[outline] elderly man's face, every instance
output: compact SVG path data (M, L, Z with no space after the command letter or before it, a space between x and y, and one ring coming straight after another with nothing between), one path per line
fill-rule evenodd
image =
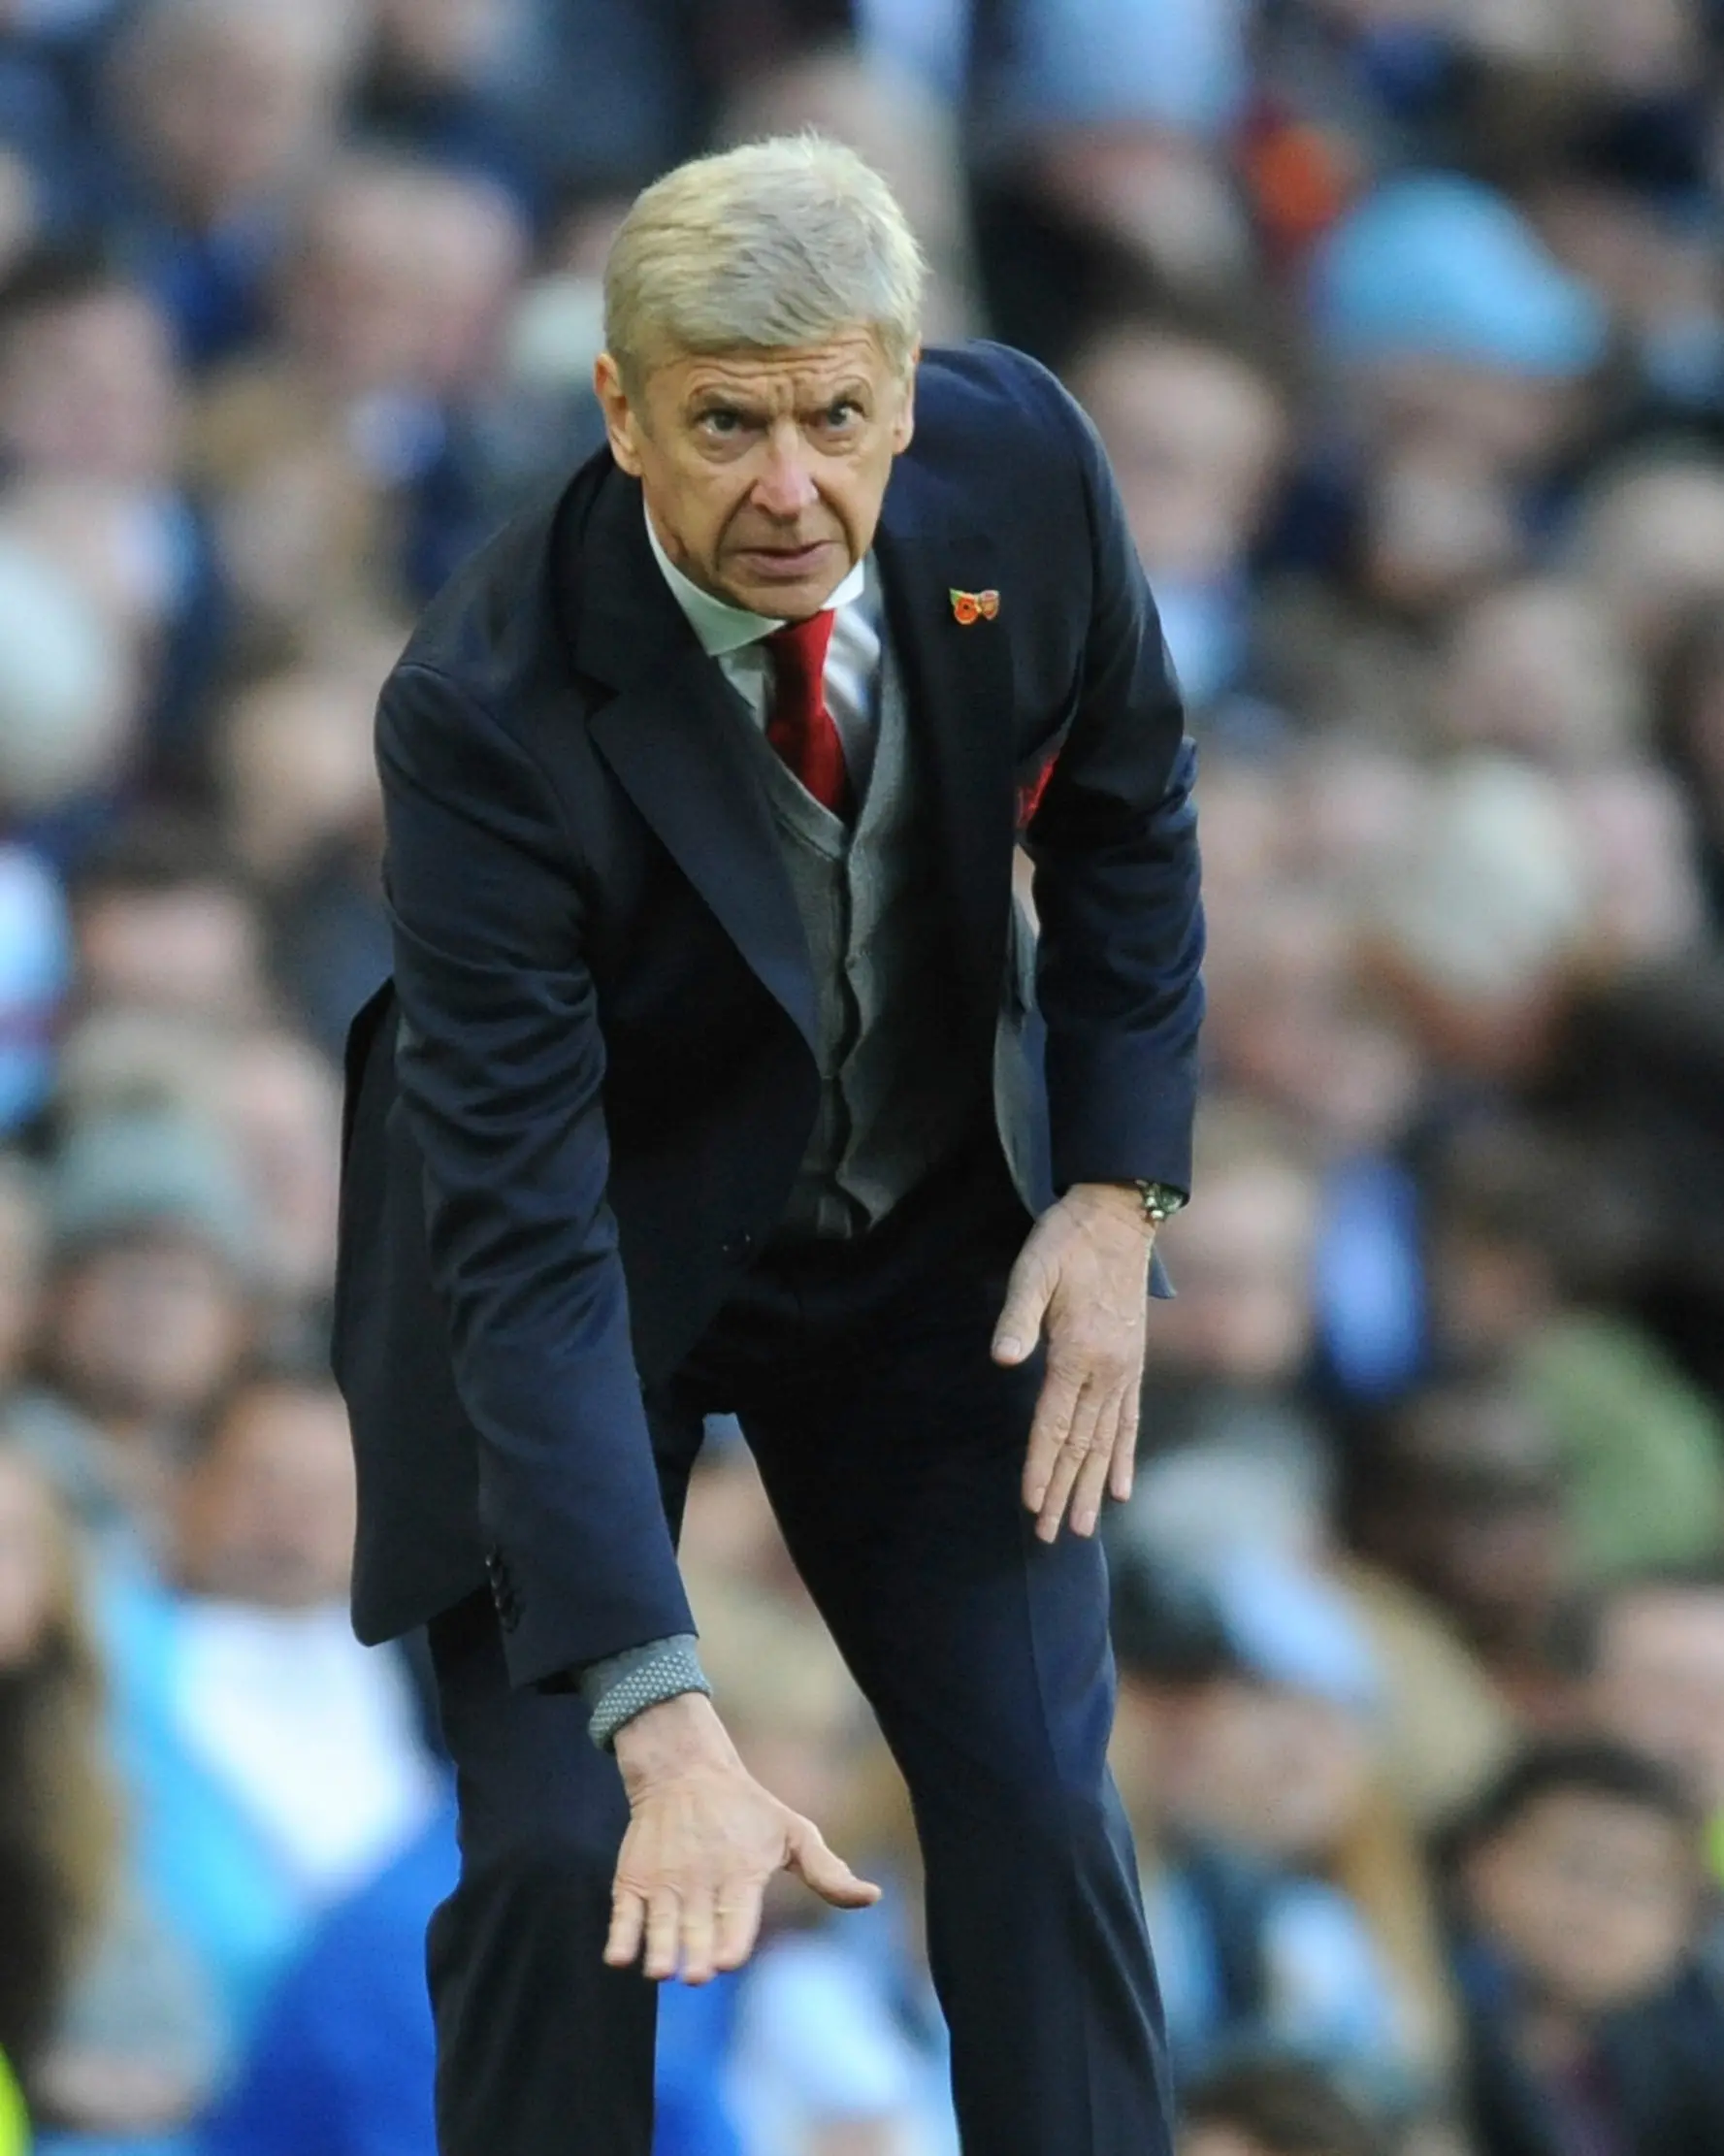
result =
M913 420L912 377L894 372L873 331L859 327L813 347L672 357L656 365L632 399L608 354L600 359L596 378L614 456L623 470L640 478L653 526L668 557L691 580L716 597L772 618L802 619L817 611L871 544L894 457L910 441Z

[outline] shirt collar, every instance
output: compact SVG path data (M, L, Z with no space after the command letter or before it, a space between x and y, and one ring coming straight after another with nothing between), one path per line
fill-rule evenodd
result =
M650 547L667 583L705 652L714 658L728 655L761 639L785 625L781 618L766 617L712 596L694 583L667 555L648 514L645 519ZM866 584L865 562L856 562L820 611L830 611L862 598Z

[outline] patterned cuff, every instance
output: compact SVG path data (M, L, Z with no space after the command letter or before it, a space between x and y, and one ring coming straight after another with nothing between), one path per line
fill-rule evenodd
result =
M647 1709L676 1696L696 1691L710 1697L711 1687L699 1664L695 1636L687 1633L651 1642L587 1667L580 1674L579 1688L590 1709L589 1736L599 1749L610 1751L617 1731Z

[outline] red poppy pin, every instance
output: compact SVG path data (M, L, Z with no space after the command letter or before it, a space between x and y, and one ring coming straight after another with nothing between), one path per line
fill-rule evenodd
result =
M955 619L961 626L970 626L979 619L993 620L999 611L999 593L995 588L974 593L952 588L949 594Z

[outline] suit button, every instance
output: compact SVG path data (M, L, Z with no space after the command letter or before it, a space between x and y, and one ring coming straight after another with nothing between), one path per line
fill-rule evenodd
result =
M728 1263L740 1263L751 1256L756 1246L756 1238L752 1231L740 1230L726 1240L721 1247L721 1255Z

